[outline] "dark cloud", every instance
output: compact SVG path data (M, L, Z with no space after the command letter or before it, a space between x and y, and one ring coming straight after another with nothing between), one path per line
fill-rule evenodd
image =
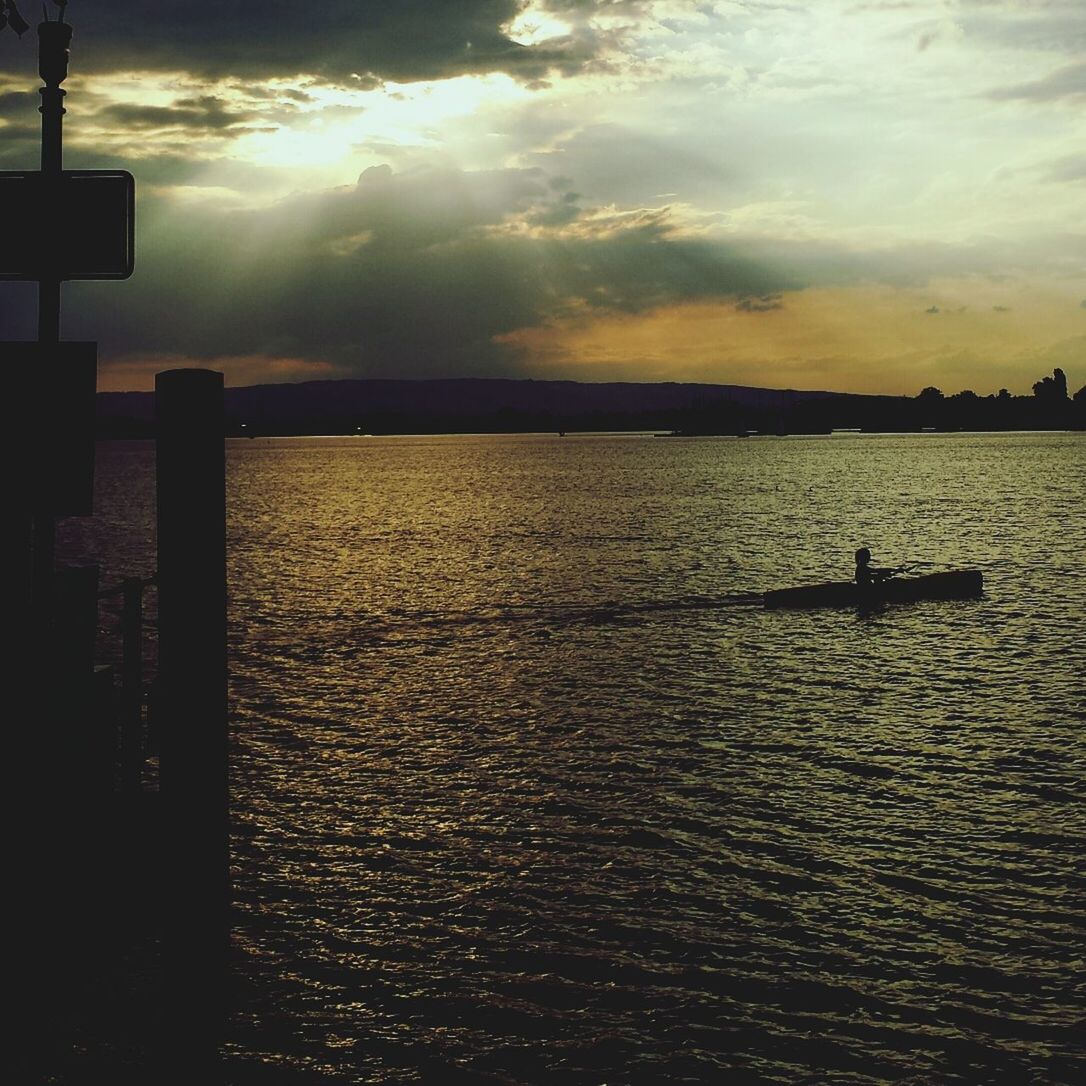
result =
M935 315L940 313L939 307L935 305L932 305L923 312L929 315Z
M5 89L0 91L0 169L22 170L38 168L40 157L40 118L37 111L41 100L37 93L18 90Z
M37 93L9 90L0 93L0 119L6 120L12 118L25 118L32 115L36 111L41 100Z
M183 70L200 76L263 80L304 74L335 82L437 79L468 73L503 71L527 81L545 78L550 71L573 72L591 59L599 44L589 31L532 48L517 44L501 29L520 12L520 0L326 0L319 4L267 0L260 4L229 3L192 4L189 0L113 0L71 14L75 30L73 61L81 70Z
M235 129L258 120L261 115L258 111L230 109L220 98L212 96L180 99L170 106L156 106L127 103L111 104L93 115L95 122L116 124L128 129L149 129L180 128L192 131L221 133L228 129Z
M992 306L993 311L999 313L1003 313L1010 312L1011 308L1007 306L1001 305Z
M588 210L571 217L575 194L537 169L397 175L381 167L367 170L354 186L292 198L271 209L242 212L208 211L145 193L141 205L137 275L123 284L74 284L65 291L65 336L101 339L104 358L153 354L200 358L251 355L301 358L335 365L339 373L395 375L518 373L519 358L498 337L554 319L598 311L637 312L681 301L717 297L764 299L803 285L796 277L735 246L681 237L664 212L621 214Z
M790 290L874 282L915 285L932 276L988 273L1034 260L992 244L961 247L927 245L863 252L833 243L684 233L681 219L665 208L622 211L583 202L575 181L534 167L469 173L450 170L395 174L387 166L370 168L351 186L291 197L270 208L239 211L166 195L149 184L140 190L136 276L126 283L72 284L65 289L64 337L100 339L103 360L163 357L212 360L235 357L295 359L290 375L298 378L306 365L330 367L342 374L405 376L521 374L527 361L518 354L516 331L603 313L638 313L685 302L717 300L753 314L779 308ZM16 288L0 292L0 319L11 338L32 335L33 314ZM173 178L177 162L159 154L142 163L143 179ZM209 175L232 168L223 159L206 162Z

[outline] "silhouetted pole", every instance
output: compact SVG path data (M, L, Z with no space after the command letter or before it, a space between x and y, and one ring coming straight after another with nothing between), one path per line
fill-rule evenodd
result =
M62 144L65 91L59 86L67 77L72 28L65 23L45 21L39 25L39 74L45 86L41 87L41 173L45 197L42 208L43 221L38 224L50 264L56 253L56 219L51 217L60 198L63 161ZM45 644L52 606L52 582L55 542L55 522L51 509L35 510L33 530L34 564L33 570L34 606L39 625L39 644ZM38 339L40 343L58 343L60 339L60 310L61 282L57 275L44 273L38 284Z
M64 22L47 22L39 24L39 75L45 85L38 90L41 97L41 171L47 195L44 210L46 214L55 209L60 193L60 182L63 165L62 141L65 91L59 86L67 77L72 28ZM53 276L39 280L39 342L58 342L60 330L60 278ZM43 221L40 228L47 233L51 224ZM50 194L50 178L54 182Z
M164 1067L179 1080L208 1073L222 1031L224 972L229 939L229 847L226 619L225 477L222 373L194 369L169 371L156 375L159 637L160 775L164 822L165 947L169 981L174 998L166 1031L185 1041L181 1050L167 1039L171 1061L182 1056L190 1063L186 1069Z

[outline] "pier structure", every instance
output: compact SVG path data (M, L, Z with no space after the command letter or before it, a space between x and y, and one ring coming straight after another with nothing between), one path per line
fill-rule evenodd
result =
M57 567L56 519L93 515L97 344L61 339L61 289L65 280L126 279L134 268L134 180L124 171L66 171L63 167L64 98L73 30L62 15L37 27L41 133L40 170L0 172L0 200L20 213L9 218L0 250L0 279L37 283L37 341L0 343L0 361L12 404L1 444L13 475L0 541L15 648L6 657L3 678L9 701L9 824L17 827L11 887L15 918L11 974L23 1011L15 1031L14 1073L32 1081L75 1072L71 1032L95 1012L86 994L127 955L156 975L149 1007L132 1007L140 1022L114 1023L125 1035L140 1034L153 1082L216 1082L224 1014L230 902L223 375L204 370L171 370L156 378L158 568L135 572L104 586L97 564ZM121 652L112 665L100 664L104 603L119 610ZM145 651L149 617L157 631L157 653ZM157 655L157 667L147 671L144 658Z

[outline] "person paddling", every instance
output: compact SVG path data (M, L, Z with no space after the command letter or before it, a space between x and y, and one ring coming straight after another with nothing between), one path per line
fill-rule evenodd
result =
M892 568L882 567L874 567L870 565L872 557L871 552L866 546L855 551L856 570L855 575L855 583L862 587L868 587L886 580L905 569L901 566Z

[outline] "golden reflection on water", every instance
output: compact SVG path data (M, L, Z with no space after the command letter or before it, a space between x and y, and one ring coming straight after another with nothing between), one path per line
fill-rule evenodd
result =
M230 1046L236 1071L272 1059L298 1071L370 1082L921 1082L1073 1082L1081 931L1074 906L1083 833L1082 553L1086 553L1081 435L856 436L830 439L655 441L650 438L442 438L233 442L229 445L238 967L252 979ZM753 590L850 576L852 551L863 541L887 564L916 561L984 570L984 599L902 606L865 616L847 611L765 612L740 601ZM99 519L71 530L126 572L132 528L150 506L120 496L145 467L131 447L111 447L101 457Z

